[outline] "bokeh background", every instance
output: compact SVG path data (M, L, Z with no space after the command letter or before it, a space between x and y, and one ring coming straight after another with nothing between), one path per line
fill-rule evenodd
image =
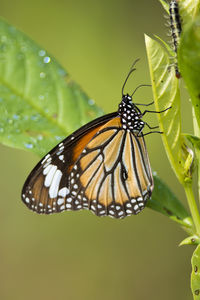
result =
M0 219L0 300L21 299L43 299L98 300L102 299L117 300L128 299L141 300L181 300L192 299L190 292L190 258L194 249L187 247L178 247L179 242L185 237L185 233L174 223L167 218L147 208L141 214L118 221L108 218L99 219L88 211L78 212L71 212L50 216L39 216L27 210L20 200L20 192L26 177L39 158L30 153L0 146L0 162L1 166L0 179L1 200ZM50 53L63 65L72 76L105 112L116 110L121 94L122 84L133 61L137 58L141 58L136 71L127 86L129 93L140 83L150 83L149 74L144 42L144 33L158 35L167 41L167 30L163 16L164 12L158 1L154 0L83 0L33 0L0 0L0 14L9 22L23 31ZM152 167L186 205L184 194L169 165L159 135L149 135L146 139ZM183 93L183 131L191 131L191 122L190 105ZM137 102L149 103L152 99L151 88L142 88L136 95ZM146 118L152 125L157 123L156 116Z

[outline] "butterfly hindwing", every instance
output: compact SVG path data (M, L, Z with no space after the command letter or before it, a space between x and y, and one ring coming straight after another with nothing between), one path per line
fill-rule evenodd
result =
M109 215L113 217L120 218L133 214L137 214L144 208L146 201L150 196L153 189L153 181L143 136L138 137L129 131L123 130L120 118L116 117L105 124L88 144L79 157L72 170L69 177L69 186L72 194L77 203L78 207L82 208L91 209L96 215L101 216Z

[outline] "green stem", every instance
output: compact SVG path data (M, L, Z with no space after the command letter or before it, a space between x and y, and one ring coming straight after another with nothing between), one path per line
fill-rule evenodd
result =
M198 185L198 190L199 202L200 200L200 151L197 149L195 149L196 159L197 169ZM200 129L198 125L194 109L193 110L193 123L194 131L194 135L200 138Z
M191 184L185 184L184 187L188 202L188 203L190 210L194 223L197 235L200 236L200 217L198 209L194 196Z

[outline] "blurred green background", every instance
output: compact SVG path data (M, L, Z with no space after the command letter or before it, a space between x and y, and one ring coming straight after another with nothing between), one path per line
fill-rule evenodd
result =
M26 177L39 158L29 153L0 146L1 177L0 182L1 193L0 228L0 300L19 299L70 299L97 300L104 299L117 300L126 299L181 300L192 299L190 292L190 258L194 248L184 247L179 248L178 244L186 235L177 225L163 216L147 208L141 214L121 220L115 220L108 218L98 218L89 212L71 212L50 216L38 216L27 209L20 199L21 188ZM50 53L63 65L72 76L106 113L116 109L121 96L121 86L133 61L140 56L137 69L126 87L130 93L140 83L150 83L144 40L144 33L151 35L156 34L167 40L165 21L163 17L164 12L157 0L117 0L73 0L39 1L17 0L0 0L1 16L23 31ZM149 135L146 140L152 167L185 204L185 196L168 163L159 135ZM190 106L186 97L183 101L183 131L191 131L191 121ZM149 103L152 99L151 88L142 88L135 96L138 102ZM145 119L153 125L157 123L156 116L149 116Z

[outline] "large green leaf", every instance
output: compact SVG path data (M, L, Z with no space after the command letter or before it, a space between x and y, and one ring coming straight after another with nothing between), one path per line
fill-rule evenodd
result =
M158 176L154 174L154 179L155 187L153 192L152 197L147 203L147 207L148 207L163 214L167 216L174 221L178 222L180 224L188 229L187 231L191 233L193 228L193 223L191 218L186 210L182 204L177 198L171 191L166 184L161 181Z
M4 21L0 19L0 143L14 147L30 150L40 155L43 155L67 135L82 125L95 118L101 115L102 111L94 105L94 101L88 98L76 83L70 80L69 76L54 58L47 53L47 52L18 30Z
M191 283L191 287L194 299L197 300L199 300L200 298L200 246L199 244L193 254L192 259L192 266Z
M182 148L181 125L180 100L179 82L175 75L174 66L170 66L170 60L169 55L165 48L161 44L149 37L145 35L146 46L151 78L154 97L156 110L159 111L172 107L172 108L161 114L157 114L160 127L161 131L163 131L162 139L170 162L177 176L182 183L185 179L185 168L184 170L185 157L183 157Z
M168 3L163 0L159 0L159 1L162 5L166 12L169 14L169 3Z

